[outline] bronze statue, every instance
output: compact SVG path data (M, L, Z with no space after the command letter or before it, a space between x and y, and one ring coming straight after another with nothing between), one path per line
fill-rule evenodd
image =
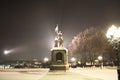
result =
M59 31L58 36L58 47L63 47L63 45L64 41L63 36L61 32L62 31Z
M58 32L58 24L56 28L55 29L55 33L56 31L57 35L55 39L55 42L54 47L64 47L64 39L61 31Z

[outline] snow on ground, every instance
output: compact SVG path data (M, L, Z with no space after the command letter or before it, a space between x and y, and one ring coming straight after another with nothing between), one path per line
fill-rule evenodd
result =
M44 75L45 77L47 73L48 74L49 69L0 69L0 80L40 80ZM95 77L95 80L97 79L100 80L117 80L117 70L114 68L115 69L111 68L113 69L103 68L104 69L96 68L70 68L70 71L69 69L68 73L71 72L79 73L81 77L88 77L86 76L90 77L94 77L93 80ZM86 80L88 79L83 79ZM91 80L90 78L89 80Z
M4 69L0 70L0 80L38 80L42 77L47 74L48 70L49 69Z
M97 78L105 80L117 80L117 73L116 69L112 69L102 68L104 69L96 68L77 68L75 69L71 68L69 69L73 72L79 73L83 75L91 76Z

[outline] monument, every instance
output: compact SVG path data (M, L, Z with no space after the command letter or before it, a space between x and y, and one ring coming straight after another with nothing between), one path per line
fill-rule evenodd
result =
M58 31L58 24L57 27L55 29L56 35L55 39L54 46L51 50L51 63L50 70L68 70L69 69L68 60L68 51L64 46L64 40L63 35L61 31Z

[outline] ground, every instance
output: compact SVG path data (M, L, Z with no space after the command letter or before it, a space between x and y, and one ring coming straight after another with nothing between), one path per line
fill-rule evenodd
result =
M59 71L49 72L49 69L0 69L0 80L117 80L117 73L116 69L112 68L102 68L104 69L96 68L71 68L67 71Z

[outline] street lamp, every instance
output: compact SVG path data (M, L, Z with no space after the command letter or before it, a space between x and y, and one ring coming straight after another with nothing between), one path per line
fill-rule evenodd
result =
M102 61L103 57L102 56L98 56L98 59L100 63L101 68L102 70L103 65Z
M71 60L71 66L72 68L76 68L77 66L76 62L76 58L72 57Z
M98 56L98 60L100 61L104 58L102 56Z
M50 60L46 57L45 56L43 66L44 68L48 68L49 66L48 61Z
M120 80L120 64L119 57L120 43L120 27L117 28L116 26L112 25L108 30L106 34L106 36L108 39L108 41L115 51L116 52L117 66L118 80Z
M48 62L49 59L46 57L44 58L44 62Z
M77 60L73 57L72 59L71 57L71 61L74 62Z

